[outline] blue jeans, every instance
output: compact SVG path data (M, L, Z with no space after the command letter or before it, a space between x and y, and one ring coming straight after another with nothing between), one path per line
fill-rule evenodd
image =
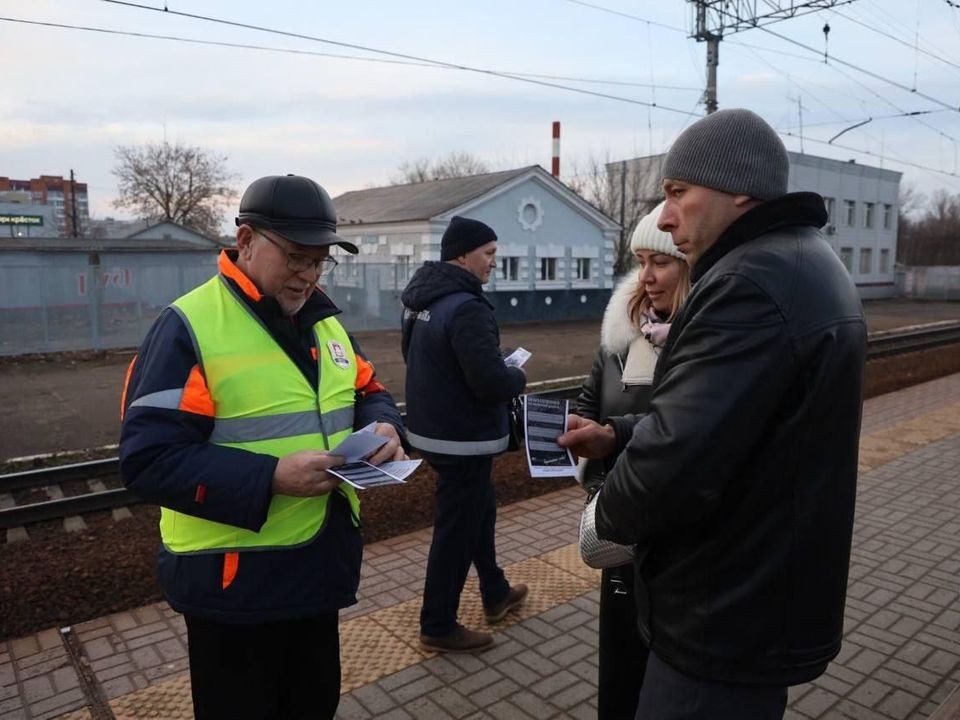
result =
M509 592L509 585L501 568L497 565L495 543L496 503L492 477L492 457L466 459L450 463L429 462L438 475L435 496L434 532L428 558L425 586L420 621L422 634L439 638L452 633L456 627L460 597L471 563L476 567L479 579L480 593L484 607L491 607L504 600Z
M770 686L727 683L697 678L682 673L663 662L654 652L650 652L636 713L635 720L779 720L783 717L787 700L787 689L783 686Z

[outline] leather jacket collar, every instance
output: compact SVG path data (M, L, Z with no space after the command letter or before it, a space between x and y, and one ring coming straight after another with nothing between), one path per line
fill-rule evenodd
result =
M817 228L823 227L828 219L823 199L820 195L812 192L798 192L787 194L766 202L748 211L728 226L717 240L691 269L691 282L695 282L701 277L723 257L737 246L782 227L797 225L810 226Z

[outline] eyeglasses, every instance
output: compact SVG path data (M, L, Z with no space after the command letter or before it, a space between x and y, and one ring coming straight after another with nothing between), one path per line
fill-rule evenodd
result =
M261 236L276 247L286 256L287 268L294 272L302 272L312 268L320 276L330 273L338 264L338 260L330 256L320 257L319 258L297 253L292 253L287 250L275 240L261 231L255 231L257 235Z

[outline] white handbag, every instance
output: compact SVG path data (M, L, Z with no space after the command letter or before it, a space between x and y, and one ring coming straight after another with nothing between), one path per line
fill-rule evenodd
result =
M579 548L581 557L584 563L590 567L597 569L602 569L620 566L632 562L635 554L634 546L618 544L610 541L600 539L597 535L595 519L596 502L600 492L596 492L586 505L582 514L579 533Z

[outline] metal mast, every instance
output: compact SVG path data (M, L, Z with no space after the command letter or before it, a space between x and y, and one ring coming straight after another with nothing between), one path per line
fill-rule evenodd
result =
M811 0L803 1L781 0L687 0L694 6L693 29L691 36L698 41L707 43L707 85L705 91L705 103L708 114L717 110L717 74L719 43L725 33L729 34L777 22L798 16L852 3L856 0Z

